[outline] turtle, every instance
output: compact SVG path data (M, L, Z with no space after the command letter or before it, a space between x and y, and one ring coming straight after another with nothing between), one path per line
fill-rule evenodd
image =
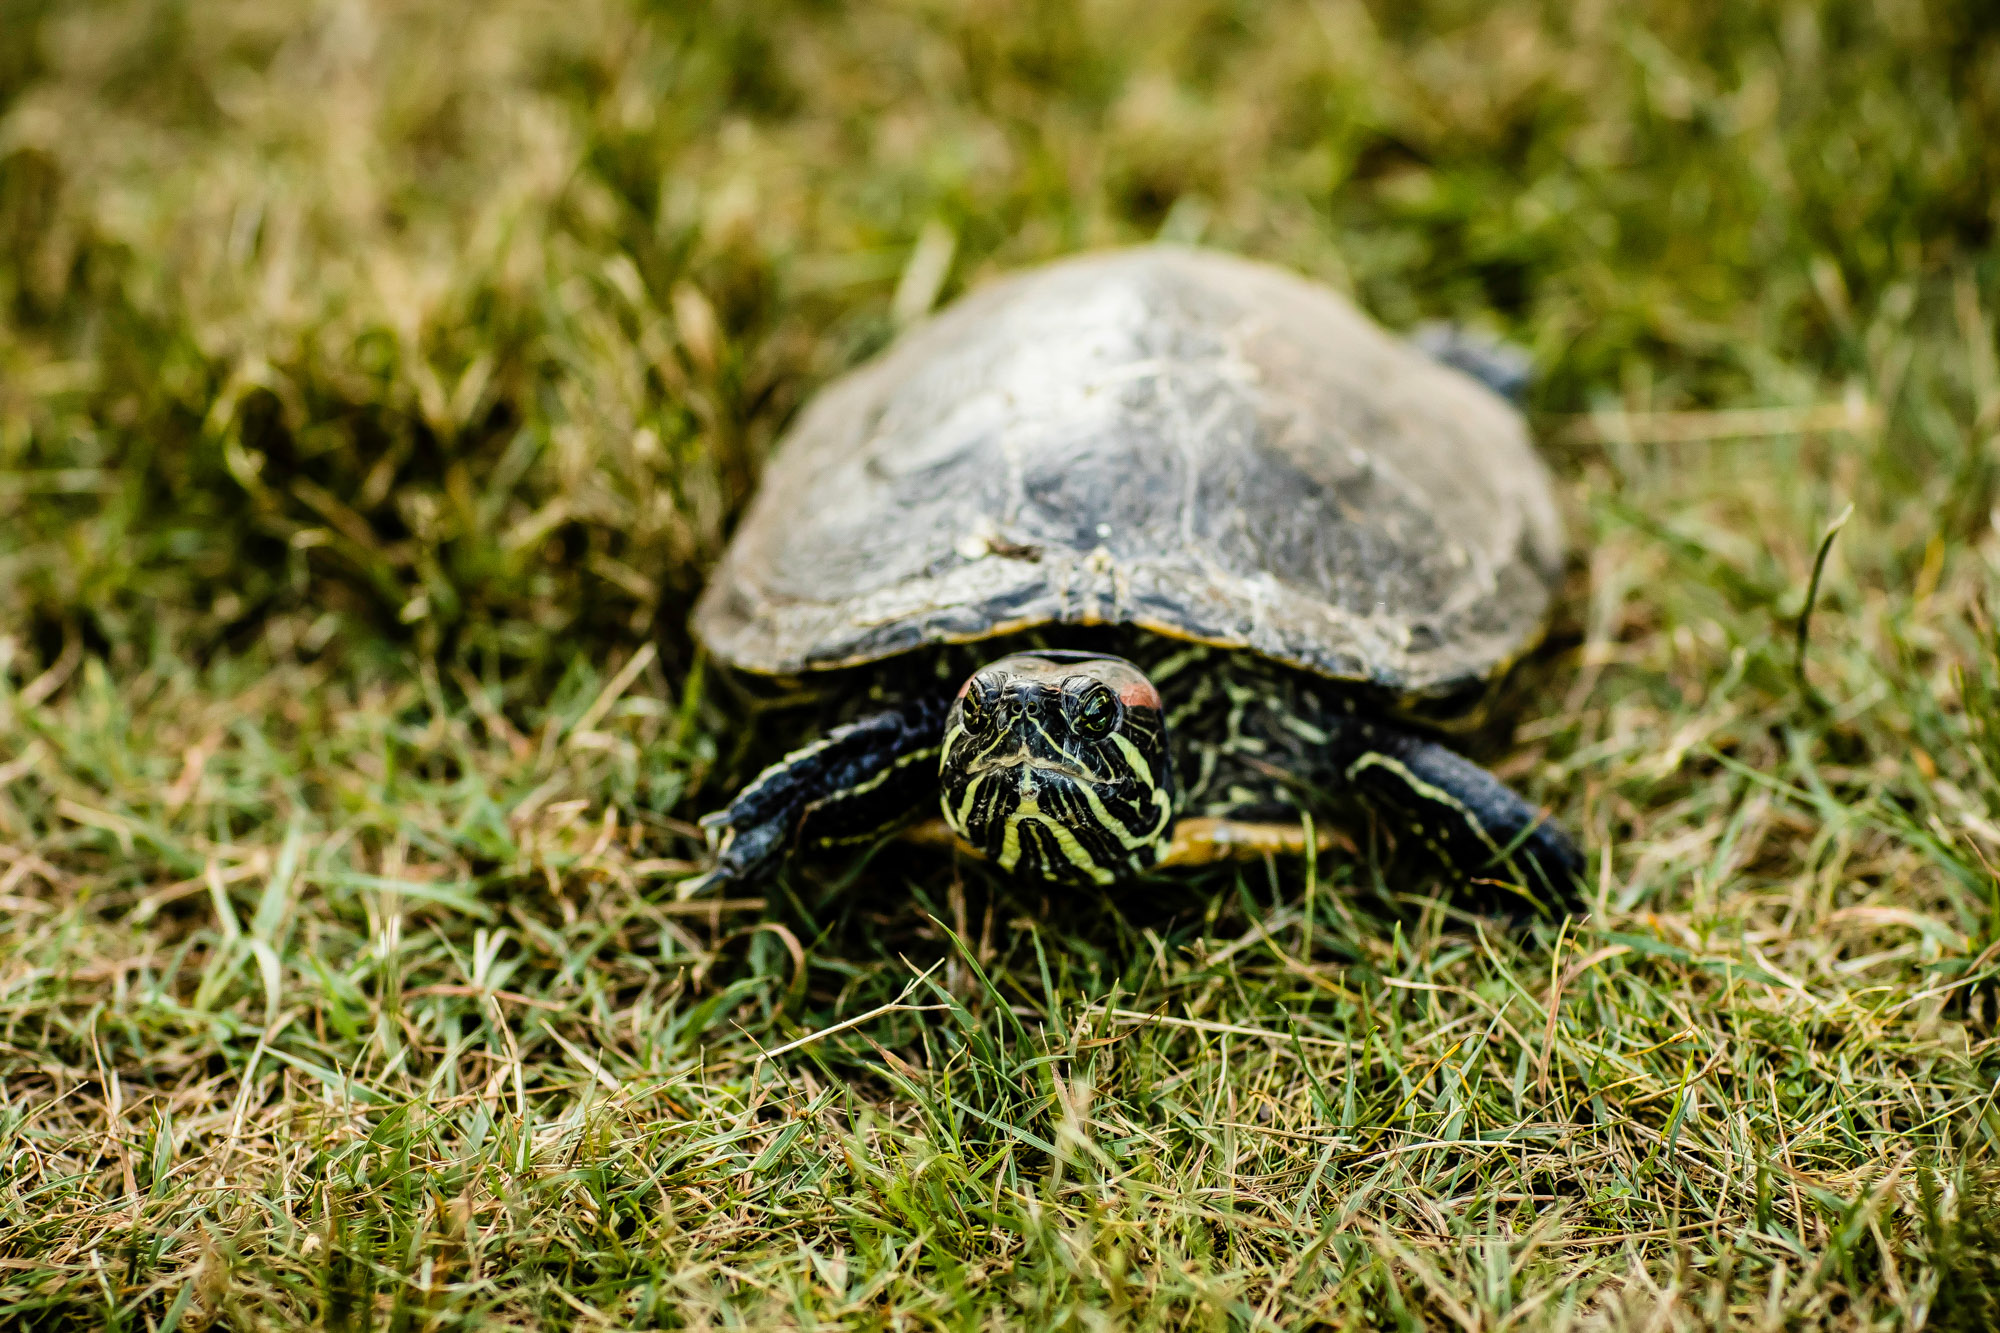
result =
M819 730L703 819L711 863L684 891L763 879L799 849L875 840L930 813L932 833L1028 881L1108 886L1172 865L1305 845L1305 832L1366 812L1464 877L1508 886L1540 905L1573 895L1585 864L1576 843L1548 815L1449 744L1492 695L1491 684L1542 637L1566 554L1553 484L1515 405L1477 379L1518 379L1516 363L1458 335L1427 352L1385 331L1330 287L1273 266L1208 249L1156 244L1069 257L980 285L814 396L774 450L759 487L692 613L693 635L728 675L819 700Z

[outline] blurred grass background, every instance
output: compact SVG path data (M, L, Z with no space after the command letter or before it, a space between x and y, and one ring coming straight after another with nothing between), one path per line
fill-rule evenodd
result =
M1992 1327L2000 1260L1993 1185L2000 697L1991 614L2000 433L2000 24L1972 0L1623 4L995 0L680 4L0 0L0 1306L41 1327L427 1326L1840 1327ZM1523 725L1492 753L1598 853L1595 912L1585 925L1509 938L1367 856L1060 903L906 851L800 872L758 901L676 906L689 826L748 763L743 712L694 658L684 616L776 436L810 390L982 276L1063 253L1163 235L1260 255L1344 287L1387 324L1455 317L1533 348L1537 428L1563 478L1578 555L1552 646L1509 690ZM1820 536L1845 506L1802 658L1795 633ZM867 1020L766 1061L768 1051L864 1014Z

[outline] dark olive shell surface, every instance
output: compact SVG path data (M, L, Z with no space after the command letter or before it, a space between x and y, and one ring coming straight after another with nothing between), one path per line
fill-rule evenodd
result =
M1503 399L1381 329L1330 288L1269 266L1205 250L1152 246L1083 256L1010 276L977 289L817 395L776 450L756 496L694 614L695 632L724 663L756 673L788 674L862 663L940 643L973 641L1050 624L1123 624L1254 652L1310 671L1417 697L1441 697L1491 677L1540 636L1560 569L1563 540L1551 481L1518 413Z

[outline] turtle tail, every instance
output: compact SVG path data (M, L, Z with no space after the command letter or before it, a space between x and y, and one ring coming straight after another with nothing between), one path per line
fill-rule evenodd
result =
M1432 322L1420 325L1411 335L1412 344L1438 362L1467 374L1517 407L1523 406L1536 371L1532 357L1524 348L1460 324Z

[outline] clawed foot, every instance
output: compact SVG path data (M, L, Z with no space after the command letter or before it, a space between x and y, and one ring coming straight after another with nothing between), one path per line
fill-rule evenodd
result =
M934 794L935 784L918 781L925 767L916 761L935 752L946 706L935 699L919 699L837 728L765 769L724 808L699 820L713 857L712 869L679 885L682 899L727 884L757 882L772 873L801 838L846 842L895 827L917 804L926 785Z
M675 892L678 900L686 900L703 893L760 878L781 858L789 841L782 821L772 820L738 826L737 803L699 819L710 852L711 866L707 871L680 882Z

